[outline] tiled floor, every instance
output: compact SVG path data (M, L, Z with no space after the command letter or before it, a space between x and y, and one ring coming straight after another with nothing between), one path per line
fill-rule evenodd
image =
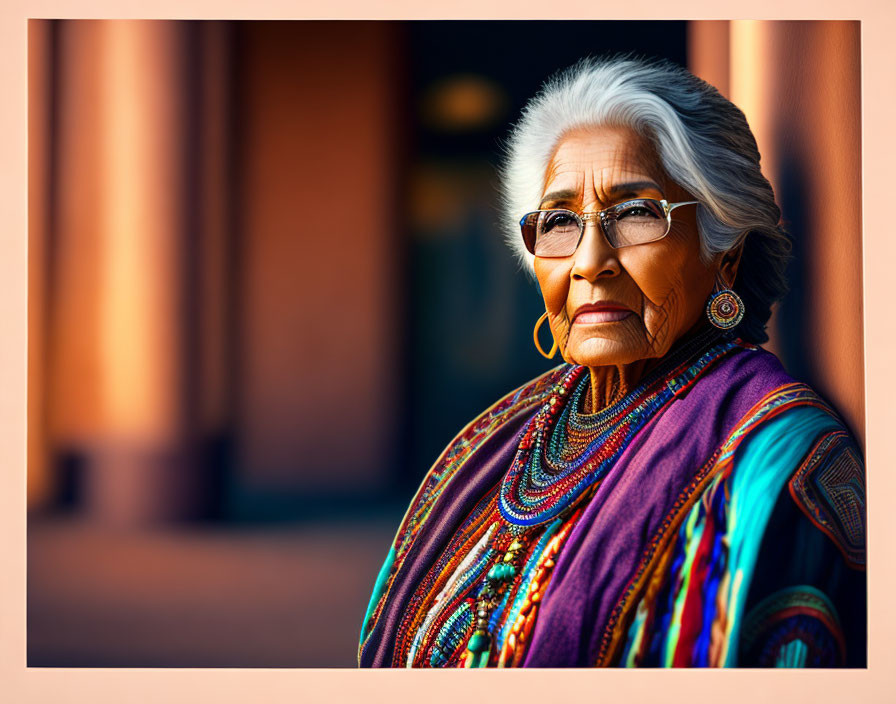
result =
M207 528L173 531L123 534L78 520L36 520L29 526L28 561L28 662L29 666L326 667L356 667L357 636L370 591L395 529L395 520L333 525L321 524L244 530Z

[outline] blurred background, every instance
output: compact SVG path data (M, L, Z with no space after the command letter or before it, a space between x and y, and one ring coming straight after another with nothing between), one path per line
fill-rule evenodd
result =
M864 435L862 322L859 22L466 22L31 21L29 25L29 269L28 662L30 666L227 666L352 667L367 598L394 532L423 474L455 432L502 395L550 367L532 347L531 329L543 308L537 291L500 241L496 170L509 126L548 76L583 56L625 51L670 58L711 82L746 112L795 243L790 295L773 315L770 344L794 376L810 383L841 412L861 443Z

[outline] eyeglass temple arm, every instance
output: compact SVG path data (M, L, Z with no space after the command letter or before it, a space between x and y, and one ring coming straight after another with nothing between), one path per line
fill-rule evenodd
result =
M693 204L699 204L699 201L689 201L685 202L674 203L670 204L666 203L666 212L669 213L673 210L681 206Z

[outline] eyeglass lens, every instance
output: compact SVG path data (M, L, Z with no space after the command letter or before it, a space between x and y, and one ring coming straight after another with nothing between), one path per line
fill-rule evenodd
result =
M663 238L668 232L669 222L661 204L656 200L642 199L621 204L608 209L602 222L605 234L610 245L615 248L651 242ZM572 255L578 246L584 227L582 219L570 210L546 210L528 213L520 223L527 250L539 257L564 257Z

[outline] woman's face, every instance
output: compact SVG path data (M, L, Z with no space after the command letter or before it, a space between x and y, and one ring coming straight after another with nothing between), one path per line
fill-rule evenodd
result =
M654 242L614 249L608 243L598 223L589 220L576 253L564 258L535 258L534 267L544 298L552 332L566 361L592 367L628 364L637 360L662 357L679 337L699 321L715 282L717 265L702 262L696 220L696 206L690 205L673 210L671 229L665 238ZM561 141L549 165L540 209L563 208L582 213L596 212L623 201L641 197L666 200L670 203L695 200L664 176L652 148L632 130L619 127L599 127L569 133Z

